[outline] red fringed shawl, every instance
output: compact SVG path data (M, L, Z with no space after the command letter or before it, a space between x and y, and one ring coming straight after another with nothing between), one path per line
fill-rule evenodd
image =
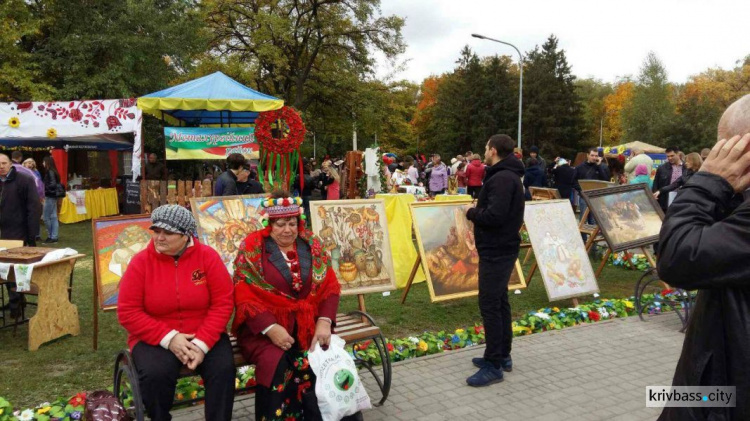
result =
M262 260L264 245L264 237L261 230L251 233L241 244L234 266L235 300L236 312L231 331L236 335L239 328L250 317L254 317L267 311L274 315L278 323L291 333L292 321L292 313L297 326L297 333L302 349L308 348L315 331L315 323L320 303L332 295L340 295L340 286L334 271L330 266L330 258L324 249L321 240L305 229L298 234L310 247L312 257L311 290L307 296L296 298L278 290L264 280Z

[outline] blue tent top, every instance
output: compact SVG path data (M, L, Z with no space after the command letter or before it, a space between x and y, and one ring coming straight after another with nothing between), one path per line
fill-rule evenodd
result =
M259 112L275 110L284 106L283 100L258 92L234 80L221 72L216 72L209 75L138 98L138 107L145 112L166 120L173 124L194 126L199 125L252 124Z

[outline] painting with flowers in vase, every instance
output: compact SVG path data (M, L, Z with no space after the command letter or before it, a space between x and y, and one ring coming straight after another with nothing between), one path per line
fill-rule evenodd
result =
M341 285L342 293L347 295L386 291L396 289L393 262L390 245L384 201L380 199L365 200L315 201L310 202L311 223L313 232L321 238L332 259L332 264Z

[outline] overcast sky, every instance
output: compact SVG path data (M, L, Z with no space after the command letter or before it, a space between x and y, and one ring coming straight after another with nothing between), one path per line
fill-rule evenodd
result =
M716 0L710 1L688 0L554 0L382 0L382 11L384 15L396 14L406 19L403 34L408 47L402 59L408 59L405 70L397 74L396 79L406 78L418 83L431 74L440 74L453 69L461 48L467 44L481 56L496 54L512 55L517 60L517 53L511 47L471 37L471 33L478 33L514 44L524 53L543 43L551 33L557 36L575 75L581 78L594 77L610 83L625 75L636 76L648 51L654 51L665 65L670 81L681 83L710 67L732 68L738 60L750 54L750 0ZM382 77L394 71L390 65L382 65L378 72Z

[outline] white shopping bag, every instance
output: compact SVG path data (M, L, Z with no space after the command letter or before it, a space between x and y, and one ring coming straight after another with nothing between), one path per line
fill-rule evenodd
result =
M338 421L347 416L352 415L361 410L371 409L371 403L364 386L361 382L353 358L344 349L345 341L336 335L332 335L328 350L323 350L318 343L308 355L310 366L316 376L316 382L315 391L322 416L324 421Z

